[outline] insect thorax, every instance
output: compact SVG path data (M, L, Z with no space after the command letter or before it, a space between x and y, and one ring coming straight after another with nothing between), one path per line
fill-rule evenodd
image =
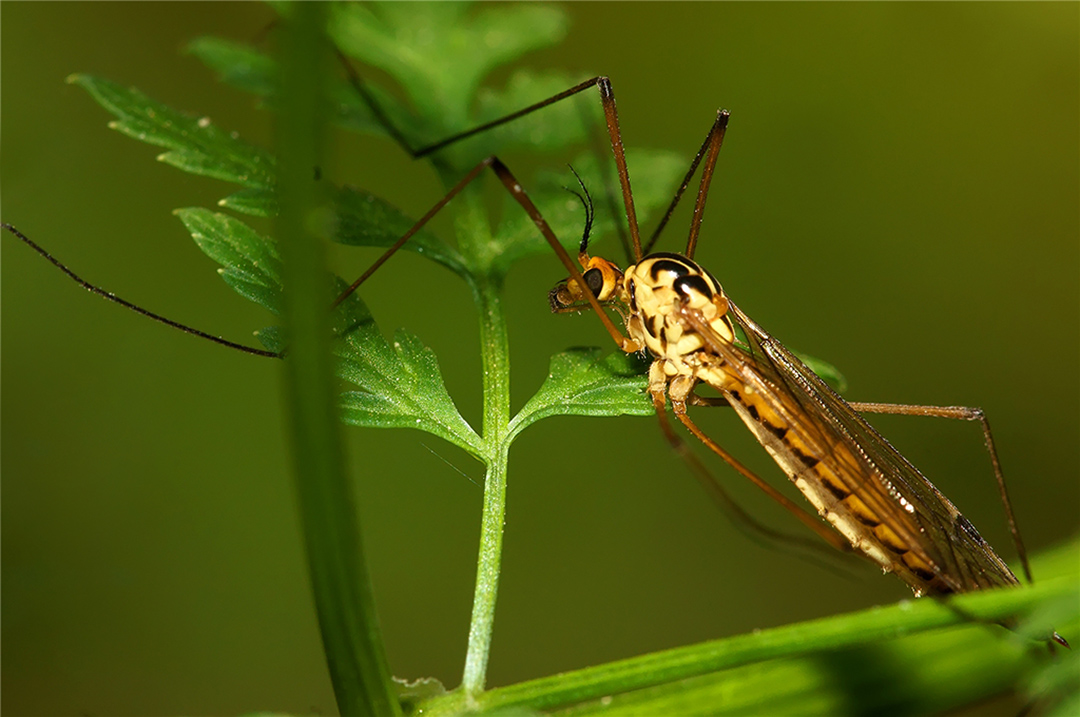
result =
M645 345L654 356L665 361L664 370L668 376L693 375L699 365L699 354L705 346L704 340L684 321L680 313L683 307L699 311L722 341L734 342L734 330L727 315L728 304L720 285L712 275L690 259L674 253L656 253L629 267L624 274L623 287L629 312L627 327L630 336Z

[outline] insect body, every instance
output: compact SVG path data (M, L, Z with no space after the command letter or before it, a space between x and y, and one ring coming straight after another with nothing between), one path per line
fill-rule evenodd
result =
M940 595L1018 584L1017 578L956 507L857 413L861 411L958 418L980 421L1009 522L1028 580L1032 577L1009 503L988 423L980 410L968 408L847 403L805 364L728 300L717 278L693 261L710 185L730 115L721 109L652 239L642 248L613 94L606 78L597 79L626 210L634 261L624 272L610 260L587 255L587 232L579 248L579 271L562 248L551 244L571 274L548 294L553 312L593 308L623 352L647 351L655 358L649 371L648 390L665 434L673 447L682 444L664 416L668 399L678 420L709 448L774 498L827 542L841 550L852 549L905 581L917 595ZM808 500L826 524L794 504L738 462L707 435L687 416L686 404L730 406ZM701 164L702 171L686 248L682 254L648 252ZM626 336L604 314L604 305L616 309L625 320ZM720 392L719 398L702 398L693 392L701 382Z
M597 300L617 307L625 318L630 341L624 349L646 349L654 358L649 374L649 390L662 411L665 394L679 418L687 423L686 404L698 398L693 391L700 382L716 389L824 519L860 553L906 582L917 594L944 594L1019 583L1014 575L964 516L876 431L808 367L731 303L715 277L686 256L668 253L651 254L622 272L611 261L582 254L583 277ZM549 295L554 311L580 307L586 299L576 283L563 280Z

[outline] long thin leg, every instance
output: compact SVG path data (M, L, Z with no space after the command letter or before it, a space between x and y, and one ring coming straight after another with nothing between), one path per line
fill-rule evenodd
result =
M635 262L642 258L640 234L621 134L613 90L608 77L600 76L585 81L558 94L503 117L450 137L418 150L414 156L421 157L428 155L454 143L514 120L581 92L593 86L598 88L621 188Z
M850 402L850 406L858 411L870 413L940 417L972 421L977 419L982 424L985 441L997 479L1002 501L1005 508L1010 527L1027 580L1032 583L1032 575L1023 543L1020 537L1011 503L1008 497L1003 476L988 421L982 409L956 406L949 407L897 404ZM730 406L724 398L701 397L691 393L688 398L691 405L713 407ZM683 423L715 452L714 444L697 429L689 424L688 419ZM1068 648L1069 644L1057 633L1053 632L1049 638L1051 650L1054 642ZM959 612L948 600L943 599L942 603ZM965 617L969 617L973 622L983 622L965 614L961 612Z
M733 468L787 510L828 543L841 552L851 552L851 547L847 541L824 525L818 518L792 501L747 468L733 456L717 444L700 429L687 415L685 402L672 398L672 409L678 419L692 434ZM663 405L657 407L658 415L663 411ZM654 406L658 403L654 393Z
M363 81L347 56L339 49L335 48L338 59L345 70L349 82L353 88L370 110L375 118L397 144L414 159L423 156L411 144L391 120Z
M688 397L687 403L692 406L705 407L731 407L730 403L725 399L721 397L703 397L692 393Z
M452 144L519 118L580 93L598 84L602 78L594 77L553 96L498 119L444 139L416 150L391 120L345 54L338 50L337 54L341 64L345 68L348 80L354 89L371 111L374 117L401 148L414 159L418 159L438 151ZM629 262L633 262L640 258L631 254L631 248L623 226L616 221L616 230ZM613 198L609 191L605 191L613 216L616 210ZM605 175L605 190L609 189L607 175ZM691 171L696 167L700 158L699 154ZM614 124L618 132L617 117ZM595 134L590 132L594 139Z
M412 146L391 121L368 88L346 55L338 50L337 55L345 70L350 83L378 121L397 143L414 159L423 157L438 151L450 145L527 115L598 85L605 78L594 77L546 99L504 116L465 131L452 135L432 144L417 149Z
M604 112L623 197L635 263L643 258L639 228L625 155L625 151L622 141L614 95L612 87L607 77L601 77L597 80Z
M590 150L596 159L601 175L603 194L603 202L613 220L620 247L622 248L624 265L633 264L635 260L628 233L628 228L620 219L620 210L614 186L617 179L617 172L610 162L605 161L606 155L606 138L600 128L582 111L583 124L587 127L588 139ZM587 250L587 246L581 250Z
M455 143L519 118L596 86L599 90L612 150L620 182L635 261L639 261L642 256L640 235L619 124L614 95L609 78L602 76L594 77L553 96L505 116L451 136L419 149L413 149L409 143L394 126L368 90L350 62L339 52L351 84L394 139L414 158L424 157Z
M287 350L279 353L247 346L218 337L151 312L86 281L10 224L2 223L0 227L16 236L82 286L92 292L142 315L182 331L246 353L268 357L283 358ZM379 268L466 186L480 175L486 167L492 167L497 164L508 176L513 177L496 157L488 157L480 162L453 187L399 239L390 247L355 281L333 302L332 307L336 307L351 294ZM523 205L537 223L547 229L545 235L551 242L555 236L532 203L517 184L513 181L527 205ZM621 346L626 339L616 330L606 314L602 316L610 330L615 330L616 341ZM568 257L563 262L574 268ZM584 281L577 272L579 281L585 286ZM515 189L507 185L513 195ZM555 245L562 250L556 239ZM562 255L567 256L563 249Z
M762 538L804 549L815 550L824 549L819 543L813 542L775 530L759 522L737 504L673 429L667 418L664 391L650 389L650 393L663 435L673 450L688 464L695 476L719 508L732 518L748 537L755 539ZM850 546L829 531L822 524L763 481L728 454L722 453L726 461L788 509L800 516L803 521L837 550L850 553ZM684 405L680 414L680 404L673 402L673 408L680 421L686 422ZM816 561L820 566L835 572L837 565ZM836 555L829 550L828 556Z
M95 294L146 317L187 333L233 349L258 356L280 358L279 353L251 347L224 339L167 318L145 309L89 282L78 275L10 224L0 222L0 227L14 235L46 259L79 285Z
M638 342L625 336L613 323L587 285L576 263L571 259L546 221L526 193L521 185L503 163L494 157L492 168L511 195L524 209L536 225L564 265L569 271L572 279L577 282L595 312L619 348L628 353L635 353L643 348Z
M720 110L705 139L664 215L643 250L646 255L650 252L671 217L693 177L702 158L708 153L708 157L703 173L686 252L688 259L693 257L704 209L705 199L730 115L726 110Z
M575 95L596 85L601 78L595 77L539 102L483 125L444 139L420 149L414 149L411 144L394 124L370 91L346 55L337 49L338 58L345 69L350 83L377 120L400 147L414 159L421 158L462 140L516 119ZM635 261L626 233L621 223L616 222L616 231L629 263ZM606 197L613 215L617 212L609 183L610 175L605 173L604 180ZM594 142L594 150L598 149L595 140L599 139L595 132L590 131L590 140ZM604 167L611 166L603 162Z
M459 193L482 173L484 169L491 166L496 160L494 156L486 158L479 163L460 180L400 238L392 245L357 279L335 300L333 306L337 306L358 288L363 283L394 254L418 231L429 221Z
M1010 530L1028 582L1033 582L1026 550L1019 531L1016 519L1007 490L1005 480L988 420L983 410L979 408L956 406L935 406L877 403L849 402L850 406L858 411L868 413L934 417L981 422L985 445L988 451Z
M579 268L569 256L548 224L516 178L501 160L493 155L481 161L469 172L409 230L389 248L355 281L335 300L335 306L349 296L455 196L479 176L485 168L490 168L515 200L522 206L569 272L572 279L578 283L590 304L619 348L629 353L640 350L638 343L623 335L603 310L599 302L588 288Z
M583 91L593 86L598 88L621 188L634 255L635 262L642 258L640 234L629 176L613 90L609 78L599 75L547 99L495 120L450 137L417 151L415 156L419 157L434 152L451 144L518 118Z
M640 350L638 343L623 335L607 315L586 284L577 265L573 262L544 218L511 172L498 158L492 156L482 160L400 238L390 247L355 281L334 301L335 307L351 294L459 193L482 173L484 169L490 167L505 187L531 218L579 286L619 348L629 353ZM281 358L284 354L251 347L224 339L156 314L86 281L10 224L2 223L0 227L17 237L87 290L144 316L184 332L242 352L260 356Z
M936 417L970 421L979 421L982 427L985 445L989 454L1010 530L1027 580L1032 583L1032 575L1025 547L1020 534L1011 501L1008 495L1005 481L990 427L984 411L979 408L952 406L947 407L900 404L849 402L850 406L858 411L868 413ZM687 400L692 405L706 407L721 407L730 405L724 398L702 397L692 393Z

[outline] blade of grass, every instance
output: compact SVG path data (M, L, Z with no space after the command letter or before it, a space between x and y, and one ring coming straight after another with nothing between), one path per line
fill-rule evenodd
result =
M278 222L285 291L285 323L290 342L285 375L288 418L293 448L294 473L310 574L327 661L341 715L400 715L378 629L371 584L360 543L359 527L339 433L335 376L331 359L330 302L331 287L325 265L325 245L309 228L320 203L314 169L319 166L326 106L321 78L325 78L329 56L325 33L326 9L322 3L298 3L284 28L281 69L284 101L278 118L277 149L280 160L279 193L281 212Z
M778 659L790 659L832 651L878 645L902 636L937 630L945 643L952 639L947 628L965 625L971 618L992 622L1030 611L1035 606L1051 600L1077 596L1076 558L1078 545L1073 542L1060 550L1074 563L1056 575L1027 587L978 592L953 597L948 604L926 598L854 613L800 623L654 653L498 688L471 697L467 705L479 711L521 708L550 710L573 706L648 687L667 685L686 679ZM428 714L453 713L463 708L463 695L453 694L424 703ZM1026 642L1026 639L990 624L968 627L989 641ZM1026 643L1027 649L1046 650L1036 642ZM1055 625L1059 630L1076 627L1072 625ZM1053 574L1052 570L1040 570L1040 574Z

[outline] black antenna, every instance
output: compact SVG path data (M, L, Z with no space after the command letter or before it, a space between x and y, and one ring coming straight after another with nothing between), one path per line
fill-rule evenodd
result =
M588 246L588 242L595 214L593 202L592 198L586 186L580 176L569 163L567 166L574 175L585 196L575 190L565 186L564 189L577 197L582 203L585 209L586 217L582 240L579 247L579 253L585 253Z

